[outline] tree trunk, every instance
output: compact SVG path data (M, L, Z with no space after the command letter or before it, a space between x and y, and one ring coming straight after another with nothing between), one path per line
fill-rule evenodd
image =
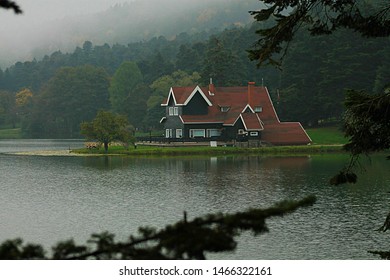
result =
M108 145L109 143L108 142L104 142L104 145L105 153L109 152L108 151Z

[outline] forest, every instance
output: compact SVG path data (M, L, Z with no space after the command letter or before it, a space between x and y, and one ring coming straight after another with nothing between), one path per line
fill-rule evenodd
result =
M267 86L279 115L282 121L299 121L306 127L338 123L343 115L346 89L364 90L373 93L379 93L386 85L390 72L390 49L389 38L364 38L350 30L339 30L331 35L313 36L301 30L291 43L280 70L272 66L257 67L257 63L248 59L248 50L253 48L259 23L254 22L243 26L233 25L220 32L213 30L191 33L183 32L170 39L163 36L128 44L109 44L95 45L90 41L86 41L72 52L56 51L37 60L18 62L0 72L0 128L21 128L23 138L80 138L80 122L92 120L98 111L102 109L125 115L136 130L148 132L160 130L159 121L164 114L160 104L172 86L206 85L211 77L217 86L237 86L246 85L248 81L255 81L257 85Z

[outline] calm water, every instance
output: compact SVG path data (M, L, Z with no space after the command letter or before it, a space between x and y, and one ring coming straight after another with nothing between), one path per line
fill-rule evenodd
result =
M385 160L383 156L376 156L367 164L365 173L359 177L359 184L335 187L328 186L328 181L348 160L348 156L276 157L255 157L149 158L95 157L59 157L17 156L6 153L31 150L75 148L83 144L77 141L33 141L20 140L16 141L0 141L0 241L21 236L25 241L43 244L48 249L57 242L73 237L78 243L85 243L91 233L107 230L116 234L118 240L123 240L140 226L148 225L160 227L181 219L184 209L190 218L211 212L232 212L253 207L267 207L283 199L299 199L310 194L317 195L318 201L313 207L302 209L283 218L275 218L268 221L270 232L255 238L246 232L240 237L237 251L233 254L209 255L210 258L251 259L376 259L367 250L385 250L389 248L390 238L389 233L380 233L374 230L381 226L390 208L390 162Z

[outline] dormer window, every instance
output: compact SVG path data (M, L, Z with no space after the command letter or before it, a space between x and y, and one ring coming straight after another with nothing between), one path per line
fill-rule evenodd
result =
M259 113L262 112L263 108L260 106L256 106L254 109L255 113Z
M221 106L220 108L221 112L228 112L230 108L229 106Z
M177 116L178 114L178 107L169 107L169 116Z

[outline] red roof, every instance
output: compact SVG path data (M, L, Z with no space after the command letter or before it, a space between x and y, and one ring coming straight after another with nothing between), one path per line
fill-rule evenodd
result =
M241 113L241 118L245 127L247 131L255 130L256 131L263 130L264 128L262 123L257 114L253 113L243 113L242 115Z
M311 141L310 137L308 136L303 128L299 122L281 122L273 124L268 124L264 126L264 130L262 133L262 137L263 141L271 143L275 145L301 145L310 143Z
M208 115L181 115L182 122L186 124L195 123L221 123L226 126L233 126L239 118L242 120L246 130L262 131L262 140L275 144L306 144L312 142L306 133L300 123L286 123L280 122L266 87L255 86L253 82L244 87L215 87L211 85L207 87L172 87L168 97L161 106L168 106L169 100L173 99L175 106L186 106L195 94L200 93L208 105ZM220 109L225 106L224 110Z

